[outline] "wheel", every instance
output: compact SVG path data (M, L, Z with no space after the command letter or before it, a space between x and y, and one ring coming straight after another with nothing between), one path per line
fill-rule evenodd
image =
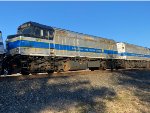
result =
M2 64L0 62L0 75L4 74L3 73Z
M107 69L107 65L105 61L102 61L101 66L102 70L106 70Z
M0 68L0 75L3 75L3 70L4 69Z
M10 69L9 68L5 68L4 70L3 68L2 74L5 75L11 75L12 74Z
M66 62L63 66L63 71L66 72L70 70L71 66L69 62Z
M89 68L89 70L94 71L94 68Z
M31 72L32 75L37 75L37 73L35 72Z
M113 71L113 68L111 68L111 71Z
M55 72L59 73L64 72L64 70L62 69L60 69Z
M54 73L54 70L51 70L47 71L48 74L50 74Z
M117 70L119 70L119 67L114 68Z
M0 71L0 75L3 75L3 73L1 69Z
M29 75L30 74L29 71L25 70L21 70L21 74L24 75Z

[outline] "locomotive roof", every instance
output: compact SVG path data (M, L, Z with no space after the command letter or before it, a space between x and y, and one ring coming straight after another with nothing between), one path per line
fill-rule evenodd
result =
M19 26L18 29L20 29L22 25L29 24L30 24L34 26L40 27L40 28L52 30L54 28L49 26L44 25L34 22L28 21L30 22L27 22Z
M150 51L150 48L137 45L128 43L126 42L116 42L118 43L122 43L127 44L133 46L141 47L142 48L149 49Z
M100 37L87 34L77 32L73 31L60 28L48 26L46 25L40 24L36 22L28 21L30 22L27 22L19 26L18 29L20 29L22 25L24 25L30 23L31 25L39 27L44 29L55 30L55 29L58 30L62 30L74 33L78 34L92 37L97 38L99 38L112 41L115 42L113 39L109 39Z

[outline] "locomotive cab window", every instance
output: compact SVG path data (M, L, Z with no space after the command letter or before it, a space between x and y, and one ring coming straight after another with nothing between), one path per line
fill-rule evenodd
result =
M0 45L3 45L3 42L0 42Z
M52 40L53 38L53 31L45 29L41 29L40 32L40 37L44 39Z
M34 25L27 23L29 24L25 24L21 26L18 28L18 32L16 33L29 36L37 38L41 38L51 40L53 40L53 34L54 30L52 29L46 28L39 26Z
M35 30L34 34L36 35L34 36L40 37L40 29L36 27Z
M49 39L49 32L46 30L44 30L43 33L43 35L45 39Z
M30 25L29 27L22 28L18 30L18 34L33 34L33 29Z
M54 31L49 30L49 39L53 39L54 35Z
M43 37L43 30L41 28L40 32L40 36Z
M53 31L49 30L43 30L43 36L41 36L45 39L47 39L52 40L53 38Z
M53 39L53 31L52 31L48 29L44 29L36 27L35 31L34 29L35 33L34 32L35 36L35 37L44 39L51 40Z

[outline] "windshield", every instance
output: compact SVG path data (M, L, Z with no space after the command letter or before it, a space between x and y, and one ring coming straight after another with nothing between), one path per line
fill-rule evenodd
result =
M18 33L16 34L21 35L19 34L23 35L21 34L25 35L37 38L41 38L45 39L52 40L54 36L54 30L52 29L48 29L43 27L35 26L31 24L25 24L21 26L18 28Z
M18 34L32 34L33 29L31 28L33 27L25 27L27 28L23 28L18 30Z
M0 42L0 46L3 45L3 42Z

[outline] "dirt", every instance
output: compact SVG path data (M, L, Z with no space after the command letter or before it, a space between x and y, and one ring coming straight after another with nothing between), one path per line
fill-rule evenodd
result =
M135 69L133 70L121 70L112 72L108 70L106 71L93 71L95 72L87 71L71 72L58 74L48 75L37 75L25 77L11 77L3 79L0 79L0 113L150 113L150 70L143 69L139 70Z

